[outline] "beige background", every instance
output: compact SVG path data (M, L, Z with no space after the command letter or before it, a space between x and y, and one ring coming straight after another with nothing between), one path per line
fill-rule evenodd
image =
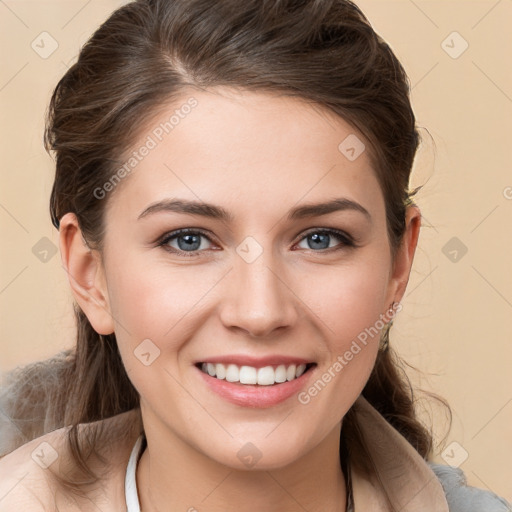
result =
M461 466L471 485L490 489L512 501L512 433L512 323L512 229L512 177L510 151L512 127L512 80L510 66L512 54L512 1L359 0L375 29L391 44L411 78L413 103L425 140L416 162L413 185L427 183L416 199L424 215L424 224L404 306L391 332L391 340L406 360L425 374L409 373L414 382L447 398L454 412L453 426L436 460ZM59 256L50 252L58 237L49 219L48 204L54 165L42 146L43 117L52 89L75 57L79 48L120 1L70 0L0 1L1 67L0 73L1 139L2 154L0 192L0 280L1 348L0 371L44 358L74 343L71 297ZM438 408L421 402L434 417L437 439L444 437L446 423ZM39 52L51 50L51 36L58 44L56 51L44 59L30 46L34 40ZM466 40L469 46L460 56Z

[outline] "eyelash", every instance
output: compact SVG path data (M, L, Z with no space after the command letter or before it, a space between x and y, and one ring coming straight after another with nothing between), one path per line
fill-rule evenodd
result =
M209 242L214 243L213 241L207 233L199 229L186 228L174 231L166 234L157 242L157 246L161 247L165 250L174 254L182 255L186 257L193 257L204 251L199 250L193 251L184 251L171 247L167 245L171 240L175 239L181 235L189 234L196 235L200 235L206 238ZM307 249L315 253L329 253L340 250L344 248L355 248L356 245L351 237L342 231L331 228L315 228L305 233L296 243L299 243L310 235L313 234L325 234L333 236L339 239L342 243L337 246L319 250Z

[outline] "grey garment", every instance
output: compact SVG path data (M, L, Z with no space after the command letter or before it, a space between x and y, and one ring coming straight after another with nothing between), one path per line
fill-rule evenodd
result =
M427 462L428 464L439 480L444 490L449 509L449 512L512 512L512 505L503 498L490 491L477 488L467 485L467 481L463 471L459 468ZM355 511L353 501L349 495L347 512L360 512Z
M467 481L463 471L459 468L428 462L429 466L437 476L443 487L450 512L512 512L512 504L508 503L506 500L492 492L467 485Z

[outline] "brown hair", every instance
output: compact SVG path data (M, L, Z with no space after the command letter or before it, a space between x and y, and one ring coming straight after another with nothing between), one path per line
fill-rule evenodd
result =
M388 45L377 35L359 8L348 0L139 0L119 8L103 23L83 47L76 62L59 81L51 99L45 136L46 148L56 155L56 176L51 195L50 214L56 228L65 212L75 212L84 237L90 247L100 250L104 228L104 210L109 197L99 200L92 192L109 180L122 161L122 156L137 139L141 127L148 122L160 106L183 95L184 91L221 86L297 97L323 107L346 120L365 137L372 163L385 198L388 234L393 257L404 235L406 210L416 192L407 188L419 137L410 101L408 76ZM26 378L14 377L20 399L9 412L13 418L33 418L32 427L17 423L22 432L19 443L66 424L70 451L79 471L64 482L79 493L80 483L97 481L87 462L90 455L101 451L101 428L91 430L88 443L78 442L78 425L103 419L139 408L139 396L125 372L114 335L97 335L84 314L76 307L77 346L54 360L55 371L50 371L50 362L24 369ZM391 349L380 353L362 395L426 458L432 450L432 436L416 416L413 391L398 355ZM359 438L351 409L343 422L343 435L364 447L364 440ZM27 401L35 400L35 387L44 391L46 408L27 414ZM137 428L143 431L140 413Z

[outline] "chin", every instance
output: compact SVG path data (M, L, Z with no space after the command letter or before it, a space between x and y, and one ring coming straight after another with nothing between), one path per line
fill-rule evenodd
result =
M224 441L219 448L219 450L212 453L205 453L206 455L220 464L236 470L255 471L261 471L274 470L286 467L294 462L306 451L306 447L299 447L297 443L288 438L284 439L277 436L272 440L260 438L260 440L240 442L240 440L232 440L228 447ZM211 444L209 447L211 452Z

